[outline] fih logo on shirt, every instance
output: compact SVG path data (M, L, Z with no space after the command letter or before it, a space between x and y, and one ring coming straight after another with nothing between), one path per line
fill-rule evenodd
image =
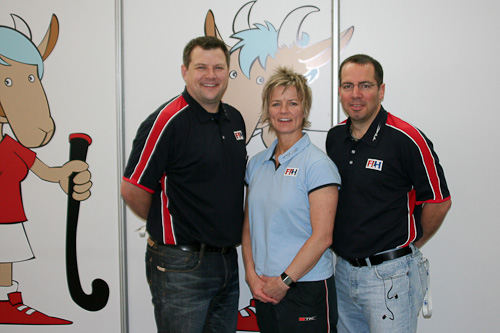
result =
M244 140L244 138L241 130L237 131L234 131L234 135L236 139L236 140L240 141L238 140Z
M368 159L367 161L366 168L369 169L380 171L382 171L383 162L382 160L372 159Z
M287 176L296 177L298 173L299 168L287 168L284 173L284 176Z

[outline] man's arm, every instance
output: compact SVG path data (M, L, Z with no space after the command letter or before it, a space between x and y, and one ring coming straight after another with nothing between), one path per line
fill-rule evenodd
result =
M122 180L121 185L121 194L125 202L129 207L136 215L144 220L147 220L152 200L152 194L141 188L137 186L126 181Z
M451 199L440 203L424 203L422 208L421 219L421 223L423 231L423 236L418 240L413 244L419 248L429 241L431 237L435 234L441 225L447 213L451 206Z

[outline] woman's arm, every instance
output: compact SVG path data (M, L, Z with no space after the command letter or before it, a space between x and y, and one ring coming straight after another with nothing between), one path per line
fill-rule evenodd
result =
M244 264L245 270L245 278L248 285L254 298L265 303L270 302L274 302L274 300L266 295L262 290L265 283L255 272L255 264L253 258L250 234L249 218L248 207L248 202L246 199L245 206L245 212L243 225L242 240L242 256ZM248 198L248 189L246 198Z
M312 230L312 234L304 244L285 271L293 281L297 281L310 271L317 263L323 254L328 248L332 242L333 229L338 197L338 190L337 186L328 186L309 193L310 215ZM282 281L280 276L276 277L269 277L263 291L268 295L275 299L279 302L286 294L289 287Z

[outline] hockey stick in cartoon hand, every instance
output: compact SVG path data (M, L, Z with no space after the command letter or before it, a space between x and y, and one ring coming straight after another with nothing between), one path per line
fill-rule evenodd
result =
M89 311L98 311L106 306L109 296L109 288L106 282L101 279L97 279L92 282L92 292L90 295L85 293L82 288L79 275L76 248L78 216L79 216L80 201L75 200L72 196L73 192L75 172L69 178L67 217L66 250L66 270L68 286L73 301L81 307ZM80 133L72 133L69 138L70 144L70 160L78 160L85 161L86 159L88 148L92 141L88 135Z

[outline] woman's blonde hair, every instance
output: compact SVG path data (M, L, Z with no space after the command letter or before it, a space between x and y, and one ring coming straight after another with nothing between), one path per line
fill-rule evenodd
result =
M309 127L311 125L308 119L312 103L312 93L310 88L307 84L307 79L302 75L295 72L290 68L280 66L272 76L268 80L263 88L262 95L262 115L261 120L269 125L268 132L274 132L275 130L270 121L269 112L269 100L274 89L282 85L285 89L284 91L290 87L295 87L299 98L302 102L302 106L304 118L302 125L302 129Z

